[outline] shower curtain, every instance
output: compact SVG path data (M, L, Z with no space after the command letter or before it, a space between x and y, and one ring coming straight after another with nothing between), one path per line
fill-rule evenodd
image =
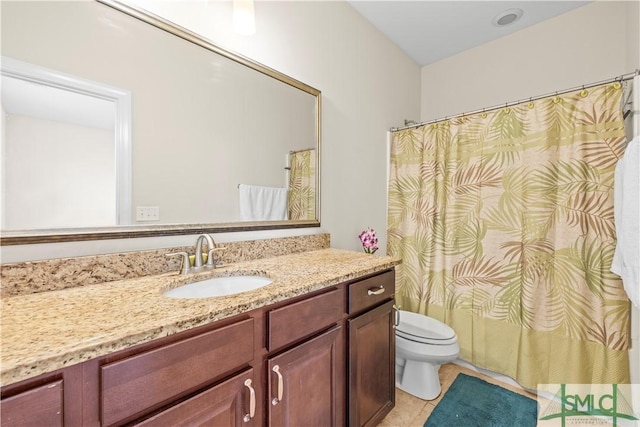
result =
M315 184L315 149L308 149L289 153L289 161L290 168L288 194L288 214L290 220L313 220L316 216L316 210L315 201L316 197Z
M396 297L403 309L434 317L452 326L459 337L461 358L477 366L508 375L527 388L536 388L538 384L585 383L629 383L629 303L618 276L609 271L616 242L613 213L613 170L625 147L624 127L620 103L623 86L618 82L392 133L388 217L388 253L404 260L398 268L399 286Z

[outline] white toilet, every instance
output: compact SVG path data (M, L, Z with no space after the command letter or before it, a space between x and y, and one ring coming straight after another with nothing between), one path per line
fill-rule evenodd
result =
M396 328L396 386L406 392L425 400L432 400L438 397L441 391L438 373L440 365L457 359L459 352L459 346L455 332L451 327L433 318L407 311L399 310L399 322Z

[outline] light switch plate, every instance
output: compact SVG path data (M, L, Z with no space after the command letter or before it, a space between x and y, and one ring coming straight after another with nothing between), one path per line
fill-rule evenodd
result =
M136 221L159 221L160 218L159 207L155 206L153 207L138 206L136 209Z

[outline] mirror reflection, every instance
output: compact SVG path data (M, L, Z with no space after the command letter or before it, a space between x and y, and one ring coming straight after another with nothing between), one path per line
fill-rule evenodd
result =
M4 76L15 80L16 99L26 99L25 87L42 90L37 106L51 110L38 116L32 109L17 109L3 86L2 179L2 231L89 227L136 226L232 223L240 221L301 221L317 219L317 171L319 91L270 70L280 80L98 2L34 2L2 2L2 55L6 62L14 60L72 80L100 85L130 96L130 112L114 112L114 104L127 105L121 98L88 94L90 102L103 105L109 124L94 122L70 123L69 119L54 113L69 109L76 100L81 111L90 109L75 88L63 87L64 97L51 94L61 86L22 77ZM89 134L100 134L98 143ZM37 212L36 218L29 218L29 212Z
M130 93L125 91L6 57L2 57L1 103L3 112L2 153L2 230L38 229L111 226L129 224L131 207L130 186L131 155L130 150Z

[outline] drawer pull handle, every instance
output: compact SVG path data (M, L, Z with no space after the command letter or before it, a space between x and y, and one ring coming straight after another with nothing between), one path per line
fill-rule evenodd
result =
M385 291L384 286L380 285L379 288L372 288L367 291L368 296L376 295L380 295L384 293Z
M255 415L255 405L256 407L255 391L252 386L252 382L251 379L247 379L244 383L245 386L249 389L250 393L250 405L249 414L245 414L244 418L243 416L243 421L246 422L250 421Z
M278 404L282 399L283 395L283 378L278 365L275 365L272 369L272 371L276 373L278 377L278 382L277 397L272 399L272 405L274 406Z

